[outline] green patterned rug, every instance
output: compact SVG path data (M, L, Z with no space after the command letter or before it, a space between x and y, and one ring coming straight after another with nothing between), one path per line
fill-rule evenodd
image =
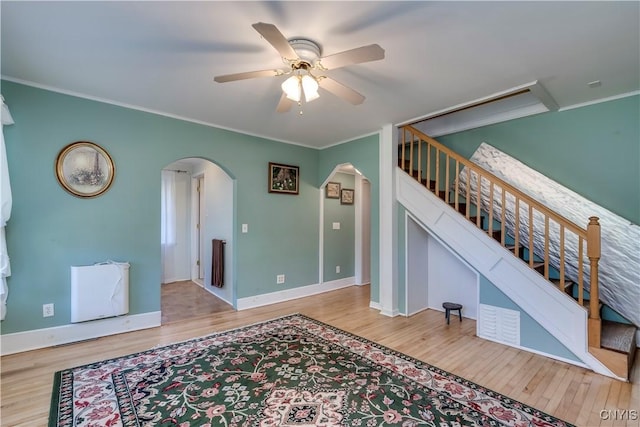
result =
M318 426L569 426L565 422L459 377L362 338L301 315L296 314L139 353L61 371L55 374L49 426L227 426L280 426L285 427Z

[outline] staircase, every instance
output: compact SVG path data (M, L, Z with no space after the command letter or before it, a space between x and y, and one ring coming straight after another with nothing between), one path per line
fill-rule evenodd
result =
M548 286L570 298L551 297L554 301L569 305L576 304L587 313L585 325L587 340L583 343L577 341L572 351L594 370L628 381L635 355L637 328L633 325L600 319L602 306L598 293L598 262L600 258L600 227L597 217L592 217L585 228L577 225L548 209L527 195L412 127L404 126L401 131L398 159L398 166L427 192L431 193L484 233L486 239L493 239L545 280ZM419 193L412 187L414 197ZM598 369L601 363L606 369ZM567 307L574 314L575 309ZM580 356L580 350L587 354Z

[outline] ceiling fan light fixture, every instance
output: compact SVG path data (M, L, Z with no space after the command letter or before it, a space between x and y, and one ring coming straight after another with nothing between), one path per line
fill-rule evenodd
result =
M305 100L307 103L319 98L319 94L318 91L319 85L316 79L310 74L305 74L307 75L302 76L301 81L302 88L305 96Z
M294 74L284 81L281 86L284 93L287 98L295 102L300 102L303 94L307 103L319 98L318 90L319 86L317 79L312 75L308 71L305 67L294 70Z
M301 98L302 91L302 87L300 77L296 75L291 76L282 83L281 87L287 98L295 102L299 102Z
M312 72L322 73L341 67L384 59L386 51L376 44L371 44L321 57L322 52L319 44L311 40L303 38L287 39L275 25L258 21L252 26L279 54L284 65L284 69L269 69L216 76L213 80L220 83L271 76L278 77L287 75L286 80L281 83L282 92L276 111L285 112L289 110L292 102L301 103L303 94L307 103L319 98L318 90L321 82L323 89L344 100L354 105L359 105L364 101L365 97L356 91L344 85L325 75L314 76Z

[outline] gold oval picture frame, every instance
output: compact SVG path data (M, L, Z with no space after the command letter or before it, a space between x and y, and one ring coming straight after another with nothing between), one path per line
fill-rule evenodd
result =
M68 145L61 150L56 159L56 176L62 187L68 192L76 197L87 198L95 197L107 191L113 182L115 171L114 163L107 151L95 143L84 141L78 141Z

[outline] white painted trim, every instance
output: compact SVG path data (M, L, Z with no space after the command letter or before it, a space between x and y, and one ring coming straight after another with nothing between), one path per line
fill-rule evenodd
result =
M324 194L326 183L319 189L319 251L318 262L318 283L324 283L324 219ZM331 174L335 173L335 171Z
M221 295L217 295L212 289L205 286L203 286L203 289L212 295L228 304L233 307L233 303L227 299L222 297Z
M190 264L191 280L199 284L204 287L204 282L199 276L199 266L197 263L199 251L197 245L199 241L198 236L199 231L196 225L198 221L198 193L197 188L199 179L205 174L201 173L200 174L191 176L191 189L190 212L190 222L189 226L190 230L190 249L191 253L189 259Z
M380 235L379 240L379 301L382 308L381 313L388 316L394 316L398 314L397 287L397 233L395 233L397 210L394 179L396 174L397 165L397 136L392 125L387 124L382 129L379 141L379 231Z
M42 329L0 335L1 351L1 356L27 351L91 339L138 330L161 326L161 311L129 315L72 324Z
M540 100L540 101L548 111L557 111L559 108L558 104L542 85L536 80L535 84L531 85L528 89L536 98Z
M404 282L402 285L399 281L397 286L404 286L404 293L405 299L404 310L401 314L408 317L415 313L408 313L409 303L409 255L408 226L408 221L410 217L409 212L405 209L404 222L404 266L403 264L404 272ZM428 300L428 293L427 295L427 302ZM417 223L419 221L414 221Z
M389 317L395 317L400 315L400 311L396 308L397 309L393 309L381 308L383 309L379 312L383 315Z
M321 147L308 147L311 148L315 148L321 150L337 146L346 143L351 142L371 136L378 134L379 134L379 131L374 131L376 132L372 132L358 136L348 138L348 139L344 140L328 145Z
M540 103L517 108L514 108L500 112L493 112L487 116L476 117L473 119L460 119L456 120L452 119L448 126L442 126L433 129L421 128L421 122L417 123L413 126L434 138L455 133L487 126L537 114L544 113L550 110Z
M381 305L379 303L372 301L370 301L370 303L369 307L376 310L380 311L381 309Z
M410 313L404 312L399 313L405 317L410 317L414 315L430 309L429 307L426 307L422 308Z
M591 369L598 373L615 378L619 378L600 361L588 352L587 329L587 312L570 297L551 286L541 275L534 271L469 221L405 173L397 173L396 178L398 200L431 231L445 241L450 248L464 258L467 263L491 282Z
M362 196L363 193L362 188L362 183L363 179L361 174L354 174L355 179L354 186L356 196L354 203L354 264L355 284L359 286L362 282L362 268L363 260L362 241L363 237L362 222L363 209Z
M589 366L579 361L569 359L549 353L547 353L527 347L520 345L516 345L504 342L490 338L486 337L479 337L479 338L514 348L532 353L546 357L563 362L577 366L589 369Z
M501 97L527 89L539 84L537 80L502 91L498 92L467 102L462 103L417 117L397 124L396 126L399 127L412 124L420 121L427 120L433 117L452 112L478 104L484 103L493 99L501 98Z
M626 93L608 97L586 102L575 104L560 108L558 111L565 111L577 108L580 108L601 103L625 98L627 97L640 95L640 90L636 90L638 91L634 91Z
M279 291L242 298L238 298L236 308L238 311L291 300L323 293L352 286L354 285L354 277L348 277L332 281L287 289Z

